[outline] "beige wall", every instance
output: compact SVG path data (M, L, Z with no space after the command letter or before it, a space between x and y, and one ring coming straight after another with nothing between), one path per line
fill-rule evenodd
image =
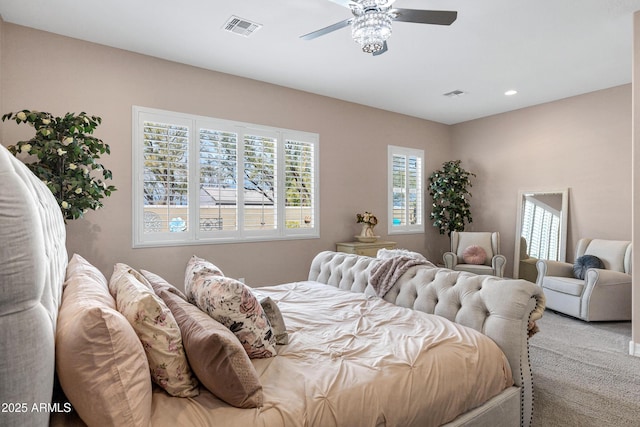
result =
M319 250L334 249L334 242L350 240L358 231L354 213L370 209L382 220L376 231L386 239L386 156L388 143L425 149L427 175L447 160L461 158L465 167L477 174L472 191L473 230L500 230L503 252L508 258L507 274L512 270L518 190L570 188L568 257L571 261L575 242L580 236L631 239L631 84L452 126L443 125L250 80L191 67L0 22L0 114L25 108L42 110L61 115L68 111L84 111L104 118L96 134L112 146L112 154L103 161L113 172L118 191L105 202L105 208L68 225L68 252L79 252L109 275L113 264L120 261L156 272L180 287L185 262L193 253L212 260L230 276L243 277L252 285L275 283L306 278L310 260ZM321 239L147 249L131 249L131 105L145 106L320 133L321 217ZM448 237L438 235L433 226L423 235L393 236L400 246L421 252L437 262L448 246ZM0 122L0 143L6 145L31 136L29 127Z
M392 144L424 149L427 153L426 170L433 170L450 157L450 134L448 126L229 75L213 72L4 23L0 89L2 113L24 109L48 111L57 115L83 111L104 118L95 135L111 145L112 155L102 160L113 171L114 185L119 189L106 202L103 210L88 213L84 219L70 222L68 226L68 250L83 255L110 276L114 262L126 262L134 267L152 270L181 287L185 262L193 253L206 258L219 265L227 275L246 278L247 284L256 285L306 279L311 258L321 250L335 249L335 242L350 241L360 228L355 222L355 213L367 210L376 213L381 223L375 231L386 239L386 167L387 145ZM320 161L321 239L146 249L132 249L131 226L131 105L136 105L320 133ZM400 246L422 252L431 257L437 256L446 239L429 226L426 234L392 237ZM1 126L0 141L4 146L30 136L30 127L10 122Z
M453 153L471 170L477 174L472 193L472 210L475 219L469 230L498 230L501 234L501 250L508 260L506 274L511 274L513 266L518 190L553 190L569 187L569 206L567 248L567 261L572 262L575 257L575 242L582 237L631 240L631 85L625 85L452 126Z

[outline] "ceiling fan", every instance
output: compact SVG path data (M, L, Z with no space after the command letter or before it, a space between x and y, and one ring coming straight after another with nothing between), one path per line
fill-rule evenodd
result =
M328 0L350 9L354 16L329 26L301 36L302 39L311 40L350 25L352 29L352 38L359 44L364 52L379 55L387 51L387 40L391 33L391 21L397 21L441 25L451 25L457 18L457 11L444 11L392 8L395 0Z

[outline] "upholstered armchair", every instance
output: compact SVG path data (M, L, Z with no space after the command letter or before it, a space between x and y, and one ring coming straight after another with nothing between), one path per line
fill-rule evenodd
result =
M574 264L539 259L536 264L538 272L537 284L542 287L546 298L546 307L586 321L631 320L631 294L632 246L630 241L621 241L583 238L578 241L576 249L576 260ZM590 267L590 263L600 264L598 268Z
M537 269L536 264L538 259L530 256L527 251L527 242L525 238L521 236L520 241L519 268L519 272L518 277L529 281L536 284L537 274Z
M450 236L451 240L451 251L444 254L443 259L446 268L461 271L466 271L477 274L488 275L503 277L506 263L506 258L500 254L500 238L498 232L459 232L453 231Z

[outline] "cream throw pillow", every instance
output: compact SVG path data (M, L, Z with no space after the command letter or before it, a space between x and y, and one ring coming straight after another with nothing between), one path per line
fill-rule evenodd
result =
M180 330L171 312L163 301L155 294L147 280L141 274L124 264L118 263L114 268L113 274L109 283L109 288L116 301L117 308L127 319L132 326L142 343L146 353L153 381L173 396L182 397L194 397L199 394L198 383L190 370L184 350Z
M147 359L141 343L131 325L116 309L115 301L109 292L106 279L100 271L76 253L69 262L56 333L56 368L60 383L66 396L81 419L89 426L133 426L148 427L151 413L152 387Z

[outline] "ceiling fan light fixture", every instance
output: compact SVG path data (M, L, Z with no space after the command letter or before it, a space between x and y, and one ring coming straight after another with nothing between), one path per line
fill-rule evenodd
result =
M422 24L441 25L450 25L457 19L457 11L451 11L395 8L391 8L395 0L329 0L351 10L353 18L346 19L326 27L301 36L305 40L311 40L351 25L352 39L357 42L365 53L372 53L375 57L388 51L387 40L392 32L392 21L398 21Z
M393 4L395 0L352 0L355 1L353 2L358 4L364 8L385 8L389 7Z
M377 11L369 11L353 19L352 25L352 39L359 44L364 52L369 53L373 53L383 49L384 44L391 34L392 30L391 27L392 19L389 13Z

